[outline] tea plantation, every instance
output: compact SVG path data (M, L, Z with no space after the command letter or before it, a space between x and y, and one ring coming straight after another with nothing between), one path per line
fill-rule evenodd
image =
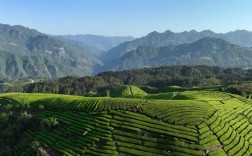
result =
M140 155L144 156L173 155L192 156L190 155L203 156L225 155L232 156L252 156L252 103L248 100L239 96L226 93L211 91L191 91L167 93L147 95L147 93L137 90L142 97L136 98L84 97L66 95L44 94L34 94L16 93L0 94L0 121L6 125L0 127L1 135L11 133L11 123L5 123L12 121L22 123L22 128L17 128L19 133L10 138L0 136L0 155L11 155L15 156L26 155L64 155L68 156L95 155ZM117 95L127 93L132 94L132 86L126 86L127 92L120 91ZM117 94L112 92L112 96Z
M113 89L110 94L111 97L133 97L131 96L139 97L147 95L148 94L139 88L132 85L122 85L124 86L119 86Z

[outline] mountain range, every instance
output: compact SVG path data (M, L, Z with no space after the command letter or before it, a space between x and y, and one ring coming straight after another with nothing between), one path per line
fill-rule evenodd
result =
M135 50L140 46L156 47L160 47L170 45L176 45L195 42L196 41L205 37L208 37L219 38L234 44L236 44L242 47L251 47L252 45L252 32L251 32L244 30L239 30L222 34L224 33L214 33L214 32L210 30L206 30L199 32L198 32L194 30L187 32L189 31L180 32L182 33L176 33L168 30L162 33L159 33L155 31L150 33L144 37L139 38L133 41L123 43L116 47L108 51L106 56L103 59L104 62L108 62L121 56L133 50Z
M103 66L103 71L107 71L111 70L113 71L129 69L137 69L149 67L155 67L165 65L206 65L210 66L233 67L242 67L240 68L248 67L252 67L252 48L246 47L241 47L237 45L228 42L218 38L206 37L192 43L183 44L177 45L172 45L160 47L154 48L156 47L140 46L136 49L129 52L114 60L110 61Z
M60 36L71 40L72 40L81 42L87 45L89 45L97 48L105 52L111 49L112 48L117 46L122 43L127 41L131 41L135 39L134 37L128 36L121 36L111 37L99 35L92 35L88 34L86 35L62 35Z
M57 36L49 35L21 26L12 26L4 24L0 24L0 79L8 77L13 78L38 77L55 78L72 75L77 76L84 76L97 74L99 72L113 70L113 71L129 69L137 69L156 66L167 65L205 65L227 67L252 67L252 47L252 32L241 30L225 33L215 33L210 30L198 32L194 30L177 33L168 30L162 33L153 32L143 37L135 39L132 37L112 37L89 35L69 35Z

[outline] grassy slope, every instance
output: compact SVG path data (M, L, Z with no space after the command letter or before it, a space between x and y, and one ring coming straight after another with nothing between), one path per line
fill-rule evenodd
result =
M147 95L148 99L106 98L91 98L65 95L43 94L21 94L17 93L5 94L0 94L0 108L9 103L18 103L17 107L13 108L13 112L24 108L36 118L56 117L60 124L49 130L42 127L35 129L29 128L24 131L25 136L22 137L12 149L12 155L19 155L26 145L31 146L32 141L37 140L41 143L40 148L45 149L48 153L55 151L63 155L120 155L124 154L137 155L248 155L252 155L252 106L250 102L238 96L218 92L196 91L190 92L189 91L180 93L169 100L157 100L151 99L151 95ZM42 104L44 109L39 109Z
M148 94L139 88L135 86L131 85L123 85L125 86L121 86L117 87L111 91L110 96L113 97L134 97L132 96L138 97L139 95L139 97L147 95Z

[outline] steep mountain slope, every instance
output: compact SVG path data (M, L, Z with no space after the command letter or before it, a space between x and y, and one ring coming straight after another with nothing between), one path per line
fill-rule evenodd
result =
M27 47L26 48L26 44L29 39L29 38L33 38L42 34L37 31L32 29L24 28L26 27L15 25L17 26L12 26L4 24L0 24L0 50L4 51L8 51L12 52L16 54L20 54L24 55L29 53L29 51Z
M36 76L47 77L60 77L74 74L75 75L83 76L92 74L95 67L96 66L102 65L101 61L93 55L98 51L96 48L90 48L90 46L86 46L81 43L78 43L74 41L61 40L47 35L39 32L38 31L21 26L12 26L8 25L0 24L0 52L1 60L0 64L2 65L0 73L0 76L7 76L16 78L17 77L21 78L29 76L36 77ZM46 74L46 72L42 72L38 74L31 68L26 68L25 64L29 63L25 57L34 62L39 61L40 67L36 66L35 70L40 70L43 66L43 70L50 70L45 66L53 65L58 72L54 71L48 72L51 74ZM4 57L8 55L16 59L9 60L10 57ZM7 72L11 69L16 70L15 72ZM19 63L12 63L18 60ZM21 73L23 74L16 74Z
M112 60L120 57L129 52L133 50L135 50L140 46L154 47L158 47L172 45L176 45L195 42L196 41L203 38L207 37L211 37L220 38L230 42L230 43L237 44L241 46L249 47L252 46L252 32L247 31L243 30L238 30L236 31L223 34L221 32L220 34L207 30L200 32L194 31L196 30L182 32L180 33L175 33L168 30L163 33L159 33L155 31L151 33L144 37L128 42L123 43L112 49L108 51L106 55L103 59L104 62L108 62Z
M79 41L83 43L97 48L101 50L106 51L124 42L134 40L134 38L130 36L121 37L121 36L114 37L102 36L95 35L91 35L87 34L89 35L63 35L61 36L75 41Z
M75 47L79 49L84 49L82 50L90 53L90 54L95 56L100 57L103 55L104 55L104 51L94 46L86 44L80 41L69 39L65 37L61 36L54 36L52 37L62 41L66 44L70 44L70 45Z
M104 66L103 70L114 70L135 69L154 66L167 65L205 65L227 67L252 67L252 60L249 58L252 58L252 48L241 47L230 43L221 39L207 37L194 42L194 43L178 45L177 46L173 45L163 47L155 48L151 47L143 46L138 47L137 49L127 53L119 58L109 62Z
M76 67L71 66L67 66L63 64L57 60L54 60L53 58L42 56L22 56L16 55L6 52L0 52L0 78L14 78L16 79L28 77L42 77L51 78L62 77L68 75L76 75L76 76L83 72L82 69L80 69ZM88 69L87 70L86 68L86 72L93 72Z

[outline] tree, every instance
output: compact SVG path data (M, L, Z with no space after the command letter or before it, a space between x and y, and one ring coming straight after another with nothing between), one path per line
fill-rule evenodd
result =
M206 86L216 85L220 85L221 83L219 82L221 81L215 78L210 78L208 79L202 79L201 81L201 85Z
M41 126L44 126L48 128L52 128L59 124L58 120L56 119L58 118L52 117L46 117L48 118L43 118L40 123L43 125Z
M30 114L26 112L28 111L25 111L20 113L20 118L23 119L29 119L33 116Z

